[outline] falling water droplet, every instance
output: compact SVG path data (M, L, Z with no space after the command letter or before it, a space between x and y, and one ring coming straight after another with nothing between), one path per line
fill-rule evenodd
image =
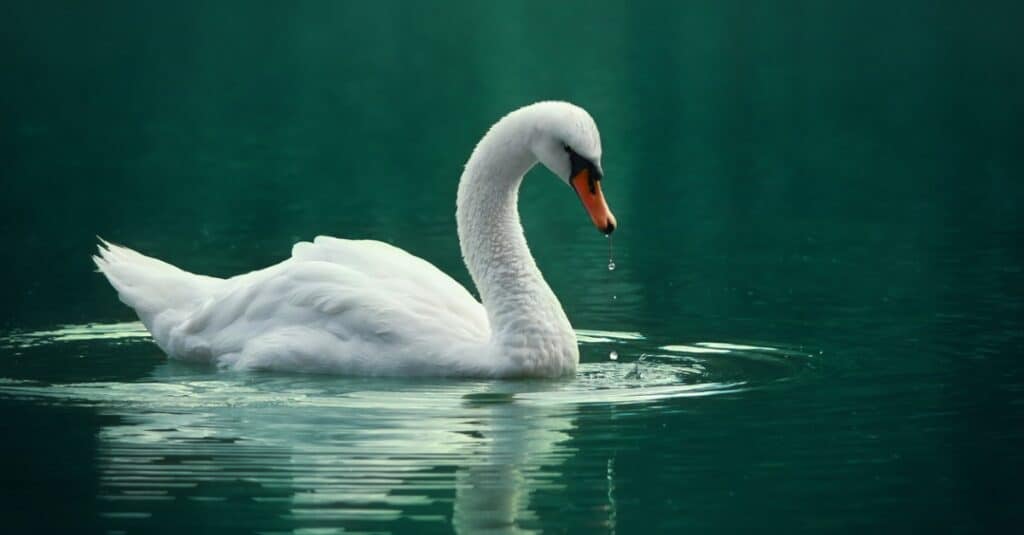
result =
M608 270L610 271L614 271L616 266L613 257L613 247L611 234L607 234L605 235L608 240L608 255L609 253Z
M618 359L618 353L615 351L611 351L609 354L609 358L614 361Z

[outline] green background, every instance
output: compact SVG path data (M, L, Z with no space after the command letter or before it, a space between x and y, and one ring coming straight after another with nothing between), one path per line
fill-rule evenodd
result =
M42 2L7 2L0 9L0 181L0 331L132 319L88 260L97 234L197 272L227 277L287 258L292 243L321 234L388 241L420 255L468 285L455 237L454 198L461 167L486 127L513 108L543 99L569 100L587 109L599 123L604 147L605 193L620 223L614 241L617 271L606 271L607 249L573 195L544 169L534 170L524 183L519 210L539 265L577 328L641 332L653 345L714 340L795 348L816 356L813 369L769 389L619 408L614 403L576 412L553 472L560 492L538 483L529 506L536 518L519 527L549 531L924 530L990 531L1020 520L1024 386L1022 310L1024 47L1020 43L1021 3L908 1L662 2ZM104 464L96 449L112 416L94 407L51 405L0 393L3 432L0 498L11 522L44 528L128 529L105 516L97 487ZM151 346L137 345L107 358L76 360L81 349L53 346L27 356L0 347L0 377L56 383L146 379L160 363ZM175 522L201 530L215 518L241 529L306 527L253 500L236 507L191 506L183 496L171 516L137 520L136 529L174 531ZM584 497L594 482L604 482L613 457L619 496L615 523ZM394 522L348 525L367 530L418 529L408 515ZM583 347L584 363L604 361L608 351ZM226 479L227 495L241 495L244 479ZM642 344L618 349L628 361L649 347ZM458 480L437 487L446 497Z

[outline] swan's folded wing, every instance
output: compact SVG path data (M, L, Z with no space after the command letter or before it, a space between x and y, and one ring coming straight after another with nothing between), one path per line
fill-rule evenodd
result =
M401 250L380 242L322 239L295 246L292 258L268 268L224 280L219 290L199 304L184 320L175 323L158 342L171 356L191 360L215 360L228 366L339 371L364 374L414 374L427 370L434 374L447 369L457 375L476 361L452 359L451 346L473 347L485 343L491 334L485 310L462 286L428 263Z
M299 260L293 258L271 267L227 280L223 292L208 299L164 338L161 345L170 355L185 360L212 361L230 367L319 371L381 375L457 373L476 363L446 351L453 346L471 347L486 342L489 333L483 305L462 302L468 293L454 295L426 290L412 281L358 271L346 265L322 260ZM454 312L464 307L469 313Z
M415 309L409 312L433 314L438 320L453 321L459 329L484 338L490 334L485 309L462 285L428 262L392 245L374 240L350 240L321 236L311 242L300 242L293 247L292 258L294 262L326 262L346 268L362 275L375 293L390 300L402 302Z

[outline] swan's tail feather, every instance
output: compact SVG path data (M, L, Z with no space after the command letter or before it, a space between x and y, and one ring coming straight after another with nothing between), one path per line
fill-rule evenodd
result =
M129 248L113 244L99 238L98 255L91 257L98 269L108 280L118 293L120 300L137 311L140 317L148 325L151 318L165 311L176 310L182 311L192 309L211 293L214 287L221 279L192 274L160 260L143 255Z

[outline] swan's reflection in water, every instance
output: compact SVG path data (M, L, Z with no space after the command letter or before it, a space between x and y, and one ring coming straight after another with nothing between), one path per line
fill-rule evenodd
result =
M214 514L228 514L240 504L250 513L240 519L271 531L305 528L388 531L399 521L468 533L518 533L539 530L540 522L531 508L531 494L538 489L558 491L561 464L574 453L568 444L576 422L573 404L548 405L519 402L516 396L524 391L535 393L559 384L461 382L423 383L359 380L340 383L336 379L251 377L246 380L187 380L166 376L167 382L69 385L65 394L104 402L120 400L102 411L121 418L101 431L99 452L104 513L112 528L124 529L143 519L188 519L197 507Z
M472 446L469 461L457 470L453 522L457 532L476 533L484 530L497 533L518 533L536 523L537 519L530 509L530 495L532 490L544 487L558 489L556 468L573 452L565 446L574 427L574 417L571 411L556 413L552 407L534 406L517 402L513 393L466 395L467 405L481 412L481 422L491 423L481 427L481 440Z

